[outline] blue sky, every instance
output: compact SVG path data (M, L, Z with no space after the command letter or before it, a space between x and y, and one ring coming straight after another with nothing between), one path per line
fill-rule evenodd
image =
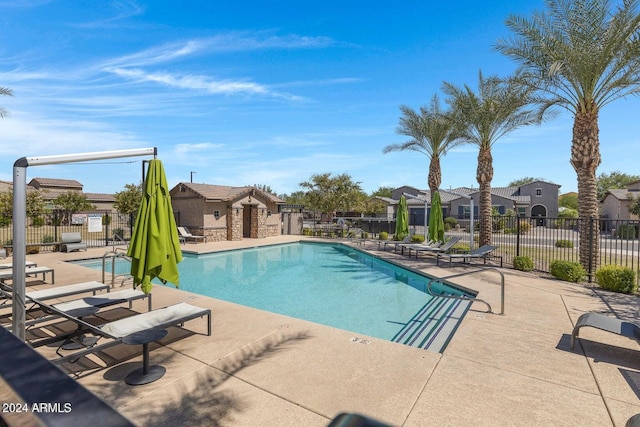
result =
M267 184L279 194L299 190L299 183L318 173L348 173L369 193L381 186L426 188L428 160L423 154L409 152L382 154L384 146L406 140L396 132L401 104L417 109L439 91L443 81L477 87L478 71L504 76L512 72L515 64L492 49L498 38L509 34L503 21L511 13L527 15L544 7L542 0L428 2L338 1L150 1L0 0L0 86L12 88L15 97L0 97L0 105L12 113L0 122L0 179L11 182L13 162L22 157L137 148L158 147L158 157L164 162L170 186L190 180L219 185ZM505 186L512 180L528 176L541 177L561 185L561 192L576 191L576 175L569 163L572 117L564 113L539 127L524 128L499 140L494 146L494 186ZM600 117L602 164L597 172L638 174L638 98L617 101L604 108ZM35 177L75 179L83 183L85 191L111 193L140 180L142 157L118 160L28 168L28 180ZM478 185L475 179L477 148L463 145L443 159L443 188Z

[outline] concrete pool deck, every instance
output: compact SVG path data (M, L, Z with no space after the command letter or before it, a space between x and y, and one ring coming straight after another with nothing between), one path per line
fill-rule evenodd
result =
M394 426L493 426L497 425L548 426L623 426L630 417L640 412L640 349L635 341L591 328L584 328L574 350L570 349L570 336L574 324L581 313L594 310L634 321L638 297L606 292L595 287L546 279L533 274L501 269L506 279L505 315L487 313L484 304L474 303L443 355L161 286L153 287L153 306L157 308L183 301L212 310L213 334L208 338L204 319L190 321L181 328L170 328L168 336L151 347L151 363L167 367L166 375L150 385L131 387L122 381L129 372L141 366L142 359L140 346L119 345L74 365L64 365L78 374L77 380L139 426L325 426L340 412L357 412ZM94 248L84 252L31 254L26 258L55 269L56 286L90 280L101 280L101 272L66 263L65 260L101 257L108 248ZM478 265L441 268L427 255L417 259L377 250L377 244L369 243L359 248L440 278L478 269ZM500 310L499 273L489 270L450 281L478 291L478 297L489 302L497 314ZM207 252L302 240L299 236L283 236L275 238L183 245L184 251ZM100 311L99 315L107 320L130 313L125 305ZM39 347L39 352L54 359L54 347ZM146 302L134 302L134 311L146 311Z

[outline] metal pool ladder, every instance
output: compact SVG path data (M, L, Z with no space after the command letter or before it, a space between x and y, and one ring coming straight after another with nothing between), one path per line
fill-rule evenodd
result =
M492 267L488 267L477 270L456 274L454 275L436 279L430 281L427 286L427 290L430 295L445 298L464 300L474 302L480 302L486 305L489 313L493 313L492 309L489 303L479 298L440 294L433 293L430 286L435 282L445 284L446 279L455 278L486 271L491 270L498 272L501 278L501 304L500 315L504 315L505 295L505 283L504 274L499 269Z
M122 248L116 248L113 250L105 252L102 258L102 283L106 283L105 279L106 273L106 261L109 256L112 262L111 270L111 287L114 287L115 282L116 278L122 276L123 278L121 285L122 287L125 281L132 277L129 275L123 275L121 274L116 276L115 269L116 259L121 258L131 261L131 260L126 254L126 249Z

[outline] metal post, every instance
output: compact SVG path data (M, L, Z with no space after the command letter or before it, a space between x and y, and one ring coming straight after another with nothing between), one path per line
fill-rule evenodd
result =
M516 212L516 256L520 256L520 221L519 216Z
M469 198L470 202L470 240L469 247L470 251L473 250L474 238L475 233L474 226L474 201L472 197Z
M12 317L12 332L23 341L25 340L25 327L26 307L25 298L26 270L26 167L32 166L56 164L137 156L151 155L156 156L157 148L149 148L98 152L22 158L14 162L13 177L13 271L12 278L13 286Z
M594 219L592 216L589 220L589 245L588 260L589 258L588 265L588 282L591 283L592 281L593 259L593 250L594 230L593 228L594 224Z

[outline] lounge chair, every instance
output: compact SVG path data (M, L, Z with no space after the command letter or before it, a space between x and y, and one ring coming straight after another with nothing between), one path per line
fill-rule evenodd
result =
M448 258L450 267L451 267L453 259L461 259L463 263L470 259L478 258L482 258L486 265L486 260L497 247L498 246L484 245L469 252L465 254L458 253L454 254L447 254L437 253L437 265L439 265L440 258ZM503 263L502 256L494 256L500 259L500 266L502 267Z
M386 240L382 241L379 241L378 245L378 249L386 250L386 247L389 246L393 245L394 247L394 252L396 252L398 247L402 245L407 244L411 242L411 236L408 235L404 237L402 241L395 241L391 240L391 241Z
M152 301L151 294L146 294L138 289L130 289L126 289L92 296L51 305L57 310L68 313L72 313L91 308L102 308L126 302L127 302L131 310L133 301L147 298L148 311L152 311ZM45 309L44 315L32 320L27 321L25 325L29 326L34 325L43 321L51 319L51 315L55 316L57 312L50 312ZM27 299L31 299L29 295L27 293Z
M427 243L409 243L401 245L401 253L404 254L404 250L406 249L415 248L437 248L441 246L443 242L435 241L430 241Z
M13 267L13 264L11 263L2 263L4 264L0 264L0 270L9 269ZM37 265L38 264L32 261L26 261L25 263L25 267L36 267Z
M52 360L53 363L60 363L68 361L75 361L84 356L124 342L128 336L142 332L157 329L163 329L173 326L180 325L190 320L207 316L207 335L211 336L211 310L191 305L183 302L159 309L127 317L98 326L93 325L83 320L68 314L42 302L36 302L41 306L78 324L81 328L66 337L78 336L88 333L95 335L99 338L107 338L112 340L102 344L93 346L60 358ZM51 343L50 339L34 343L34 348ZM56 337L57 341L65 337Z
M416 246L408 246L409 252L409 258L411 255L412 250L416 252L416 258L418 258L418 252L435 253L448 253L454 245L460 241L462 237L454 236L449 239L448 241L441 245L437 246L426 246L422 247Z
M583 327L592 327L640 341L640 326L634 323L597 313L593 312L587 312L580 316L572 332L571 339L571 348L574 349L575 338L578 337L580 329Z
M34 275L42 274L42 280L46 282L46 274L51 272L51 284L55 283L54 269L49 267L43 266L37 267L29 267L25 268L25 275L28 277ZM0 281L4 283L4 280L13 278L13 269L2 269L0 272Z
M96 281L87 282L63 286L54 287L46 289L28 292L25 295L27 299L35 299L43 301L77 295L90 292L94 295L99 291L110 291L110 286ZM2 283L0 285L0 294L8 299L12 298L12 287L6 284ZM7 301L4 301L0 306L6 305Z
M202 241L206 242L206 236L202 236L196 235L191 234L186 227L177 227L180 239L184 241L185 243L189 241L189 240L196 241Z

